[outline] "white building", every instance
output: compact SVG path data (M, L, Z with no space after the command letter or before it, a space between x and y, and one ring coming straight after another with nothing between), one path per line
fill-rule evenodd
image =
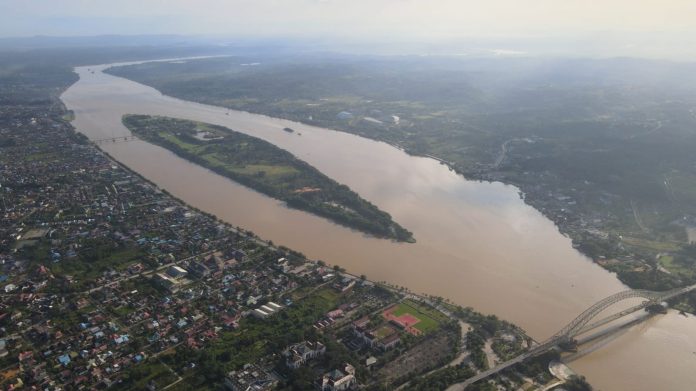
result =
M346 362L341 369L335 369L325 374L316 381L316 388L321 391L340 391L352 389L357 383L355 376L355 368Z
M282 310L282 306L273 302L269 302L252 311L252 314L257 317L263 319L268 317Z
M186 270L178 266L175 265L171 266L167 269L167 274L172 277L175 278L180 278L185 277L188 273Z
M326 347L320 342L303 341L303 342L289 346L283 353L286 358L286 364L289 368L296 369L304 365L307 361L320 356L326 352Z

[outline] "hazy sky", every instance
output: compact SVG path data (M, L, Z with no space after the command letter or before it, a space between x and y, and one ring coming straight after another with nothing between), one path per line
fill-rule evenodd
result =
M661 37L655 47L669 46L675 48L691 46L696 37L696 0L307 0L0 0L0 36L135 34L209 34L251 37L281 37L326 39L341 38L360 40L409 40L432 41L480 37L559 37L599 35L604 39L618 33L634 37L634 42L624 42L623 45L642 45L644 40Z
M696 29L696 0L398 0L0 0L0 36L177 33L184 34L242 34L254 36L330 34L340 36L403 36L425 38L447 38L465 36L555 33L562 34L575 34L600 30L643 31L684 31Z

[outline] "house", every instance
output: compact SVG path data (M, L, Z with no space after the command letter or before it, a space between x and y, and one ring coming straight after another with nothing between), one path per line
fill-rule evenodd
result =
M233 391L268 391L273 390L278 383L278 379L270 373L257 365L246 364L242 370L229 372L224 383L226 389Z
M337 119L344 120L349 120L353 118L355 116L351 113L346 111L341 111L336 115Z
M268 302L268 303L259 307L252 311L253 315L259 318L264 319L280 311L283 307L280 305L273 302Z
M66 365L70 364L71 360L68 354L64 354L58 357L58 359L59 363L64 366L68 366Z
M368 368L377 363L377 358L373 356L371 356L367 358L365 362L365 366L368 367Z
M174 265L172 266L171 266L167 269L167 273L170 277L178 279L179 278L185 277L188 273L186 270L178 266Z
M369 322L369 318L365 317L353 322L353 334L357 337L366 345L372 348L376 348L385 351L394 347L400 343L399 331L390 324L384 324L373 329L367 329Z
M33 351L27 351L19 353L18 357L18 361L21 363L31 360L33 357Z
M247 254L242 250L233 250L230 255L231 257L232 258L240 262L244 260L247 256Z
M369 316L365 316L361 318L352 322L352 326L353 332L355 335L361 339L365 339L365 335L368 330L368 326L370 322Z
M329 273L322 275L322 277L321 277L323 282L326 282L334 278L335 276L336 275L332 273Z
M153 277L154 281L155 281L161 286L167 289L173 293L177 292L181 287L190 281L181 277L177 278L173 278L168 274L160 273L156 273Z
M323 355L326 351L326 347L320 342L303 341L303 342L289 346L283 353L286 358L286 364L289 368L296 369L302 366L309 360Z
M398 333L395 333L390 335L376 341L375 346L380 349L384 351L388 350L394 347L400 343L400 337Z
M137 274L141 273L144 269L144 267L141 262L128 267L128 272L132 274Z
M352 389L356 386L357 382L355 375L355 368L346 362L342 367L328 372L318 379L315 384L318 391L340 391Z
M331 319L336 319L341 318L345 315L344 314L343 310L339 309L337 309L327 313L326 316Z
M337 291L341 293L345 293L351 290L356 284L356 280L353 278L347 276L339 280L338 280L332 284L333 288L337 290Z
M211 271L209 267L199 262L193 261L189 265L188 269L191 274L200 278L204 278L209 276L211 273Z
M365 330L370 321L369 316L365 316L361 318L352 322L352 326L354 330Z

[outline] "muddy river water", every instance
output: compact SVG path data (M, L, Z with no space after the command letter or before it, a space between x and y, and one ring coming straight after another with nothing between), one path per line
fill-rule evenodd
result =
M153 114L196 120L221 125L268 141L310 163L325 174L346 185L393 216L396 221L413 232L418 243L408 244L376 239L304 212L287 208L283 204L180 158L164 149L141 141L102 144L102 148L116 159L188 203L275 242L297 250L312 258L340 265L355 274L366 274L370 279L405 286L415 292L433 294L516 323L537 340L546 339L597 300L626 288L612 275L578 253L550 220L523 202L517 188L503 184L467 180L433 159L412 156L387 144L344 133L274 118L180 100L166 96L151 87L101 72L108 66L77 67L80 79L63 94L62 100L75 114L74 127L94 140L131 134L121 123L122 114ZM568 364L601 390L696 390L696 319L669 311L614 336ZM286 126L295 129L294 134L283 131Z

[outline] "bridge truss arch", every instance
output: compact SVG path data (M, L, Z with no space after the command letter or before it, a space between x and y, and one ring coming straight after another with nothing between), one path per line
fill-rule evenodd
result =
M570 341L576 336L596 317L607 308L619 302L633 298L641 298L646 299L642 304L635 306L594 323L590 327L606 321L612 321L625 314L645 308L654 303L659 303L696 290L696 284L668 291L658 292L646 290L628 290L617 293L601 300L591 306L553 336L540 344L532 347L527 351L494 367L480 373L460 383L456 384L447 389L464 389L469 385L486 378L523 361L528 358L536 356L556 347L560 344ZM462 388L452 388L456 386Z
M606 309L613 305L622 301L634 298L642 298L647 299L647 303L658 302L671 295L672 291L664 292L658 292L646 290L626 290L612 295L601 300L594 304L579 315L568 324L548 340L553 340L558 341L571 339L581 331L589 322Z

